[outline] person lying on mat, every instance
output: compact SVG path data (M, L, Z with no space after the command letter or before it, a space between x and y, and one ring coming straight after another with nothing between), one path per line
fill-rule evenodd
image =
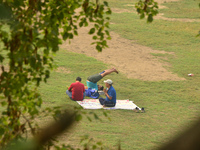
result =
M118 75L118 71L114 68L109 69L105 70L100 73L95 74L88 77L86 83L87 83L87 87L92 89L99 90L103 90L103 86L99 85L97 85L97 82L107 75L113 72L116 72Z
M81 79L82 78L78 77L76 78L76 82L71 84L67 91L66 90L66 94L70 97L71 100L78 101L82 101L84 99L85 95L85 88L84 84L81 83Z
M113 84L112 80L108 79L104 81L105 85L105 86L108 88L103 90L105 94L106 98L105 99L101 97L99 99L100 104L104 106L102 107L114 107L116 104L116 92L113 86L111 85Z

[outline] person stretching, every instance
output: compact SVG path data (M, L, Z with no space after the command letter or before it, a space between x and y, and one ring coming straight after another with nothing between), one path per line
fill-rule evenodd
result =
M116 72L118 75L118 71L114 68L109 69L105 70L100 73L95 74L88 77L86 83L88 88L94 89L97 90L103 90L103 86L99 85L97 85L97 82L107 75L113 73L111 72Z

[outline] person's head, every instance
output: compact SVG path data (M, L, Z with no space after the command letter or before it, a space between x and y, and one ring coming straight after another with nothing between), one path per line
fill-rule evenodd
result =
M112 80L108 79L104 81L104 82L107 88L108 87L112 86L113 83Z
M103 90L104 88L104 86L100 85L98 85L98 90Z
M81 78L79 77L77 77L76 80L77 81L81 82Z

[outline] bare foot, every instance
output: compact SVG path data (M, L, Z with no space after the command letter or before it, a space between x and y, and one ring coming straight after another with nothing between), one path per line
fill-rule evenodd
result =
M114 69L114 73L115 71L118 75L119 72L115 69L117 68L112 68Z

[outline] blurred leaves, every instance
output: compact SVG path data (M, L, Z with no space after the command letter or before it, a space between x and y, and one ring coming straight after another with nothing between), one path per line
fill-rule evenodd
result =
M4 0L0 0L0 56L1 68L0 85L1 105L4 109L0 119L0 147L3 147L13 140L17 143L18 141L25 140L29 137L31 131L33 137L40 129L39 125L34 120L37 116L41 116L42 100L38 88L42 82L47 82L48 78L50 78L50 71L54 65L53 54L59 50L59 46L62 42L62 40L70 40L78 35L78 28L88 26L90 22L93 26L88 33L92 35L97 50L100 51L108 46L106 40L111 39L108 29L110 19L107 15L112 14L107 2L100 3L99 1L79 0L70 1L68 0L56 1L42 0L32 0L28 1L24 0ZM45 109L56 121L63 112L59 108L49 109ZM79 122L82 118L82 114L78 113L75 118ZM53 142L47 143L47 147L53 145ZM93 114L95 119L99 119L97 115Z
M102 142L98 142L94 141L94 139L89 137L89 135L85 135L83 136L82 137L80 142L81 146L82 144L85 150L93 149L91 150L100 149L108 149L106 148L105 147L105 145L104 147Z
M142 19L146 17L147 17L147 22L150 23L153 21L153 17L157 15L158 13L158 3L153 0L139 0L135 5L135 7L137 11L137 13L140 15L140 19Z
M12 12L10 8L5 5L7 4L0 3L0 21L10 21L12 17Z

